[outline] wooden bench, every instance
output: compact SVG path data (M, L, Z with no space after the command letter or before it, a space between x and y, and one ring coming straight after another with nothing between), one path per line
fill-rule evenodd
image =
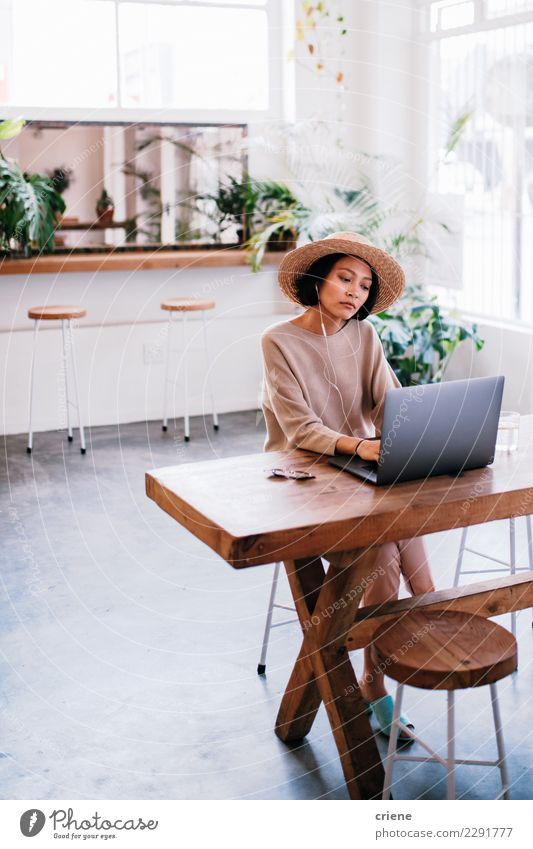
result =
M533 571L527 571L514 576L509 576L428 593L378 605L360 608L355 615L354 623L346 639L346 645L349 651L364 647L372 641L374 633L381 625L389 620L398 620L402 614L417 610L428 612L439 609L459 611L489 618L510 612L533 607Z

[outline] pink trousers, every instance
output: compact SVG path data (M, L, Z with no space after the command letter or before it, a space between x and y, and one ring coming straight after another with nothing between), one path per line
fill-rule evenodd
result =
M400 586L400 576L402 576L407 590L412 596L435 590L426 554L425 544L421 536L410 539L387 543L367 550L362 554L355 549L344 552L335 552L322 556L334 569L344 568L352 563L358 554L361 559L361 576L360 583L362 595L361 606L377 604L397 599Z

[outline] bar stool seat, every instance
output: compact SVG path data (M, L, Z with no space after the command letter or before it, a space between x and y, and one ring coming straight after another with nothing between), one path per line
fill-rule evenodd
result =
M169 311L183 312L207 310L215 308L215 302L211 300L203 300L192 298L174 298L165 300L161 304L161 309Z
M387 660L387 673L396 680L419 688L453 690L480 686L497 681L515 671L517 664L517 644L512 634L500 625L490 620L458 611L443 611L430 614L419 611L413 611L394 624L386 623L379 629L374 638L374 651L381 662ZM400 652L398 647L409 646L408 651Z
M175 379L170 376L170 363L172 348L173 329L176 322L172 319L174 315L180 314L182 323L183 343L183 351L180 361L183 371L184 409L184 439L187 443L190 439L189 414L189 386L188 363L187 318L189 313L200 312L202 317L205 360L207 372L207 383L209 387L211 398L213 425L215 431L219 430L218 415L216 411L210 368L211 364L209 354L206 319L206 311L215 308L215 301L188 296L184 297L164 299L161 303L161 309L168 312L167 346L163 398L163 416L162 429L165 433L168 428L168 387L174 385Z
M33 307L28 310L28 318L36 320L64 320L85 317L86 311L83 307L67 305L56 305L54 306L45 306Z
M73 429L71 419L71 407L77 411L78 423L80 438L80 450L82 454L86 454L86 447L84 429L81 418L76 358L74 348L74 338L72 320L82 318L86 315L86 309L78 305L49 305L31 307L28 311L28 317L34 321L33 345L30 372L29 403L29 417L27 453L31 454L33 449L33 426L32 422L34 386L35 382L35 365L37 349L38 333L41 321L60 321L62 337L62 365L64 389L65 394L64 403L66 418L68 441L73 442ZM75 403L70 398L70 385L73 381ZM70 362L71 379L69 379L69 360Z
M386 763L383 799L389 799L394 761L400 760L439 763L445 767L448 775L448 799L455 799L455 764L498 766L501 776L502 790L498 797L509 798L509 787L501 722L495 683L514 672L518 663L516 638L499 624L487 619L458 611L442 611L432 612L412 611L395 623L387 622L375 632L373 644L373 656L388 675L399 682L396 695ZM455 759L454 690L481 686L489 684L490 688L498 757L496 761ZM448 745L446 758L440 756L400 721L403 687L405 683L423 689L448 690ZM399 729L420 743L431 757L408 756L395 753Z

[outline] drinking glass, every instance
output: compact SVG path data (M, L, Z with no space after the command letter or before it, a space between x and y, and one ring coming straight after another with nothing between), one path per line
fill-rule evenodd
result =
M516 450L518 446L518 442L520 418L520 413L512 411L501 411L498 425L496 450L501 451L512 452Z

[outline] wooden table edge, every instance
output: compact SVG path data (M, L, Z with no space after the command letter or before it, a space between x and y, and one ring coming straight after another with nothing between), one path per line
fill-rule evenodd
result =
M358 520L356 528L349 528L351 520L342 518L334 522L328 521L321 525L305 525L287 530L263 532L259 529L243 534L233 533L195 508L163 484L157 476L158 468L145 472L146 493L160 508L218 554L236 570L288 560L324 555L330 552L339 552L379 545L417 536L509 518L509 499L514 500L518 509L528 493L533 493L532 487L505 493L497 492L483 496L484 510L465 510L451 529L445 510L434 504L417 504L417 516L416 527L405 526L405 515L398 516L391 510L391 520L386 530L376 540L372 515ZM331 545L331 537L341 541Z

